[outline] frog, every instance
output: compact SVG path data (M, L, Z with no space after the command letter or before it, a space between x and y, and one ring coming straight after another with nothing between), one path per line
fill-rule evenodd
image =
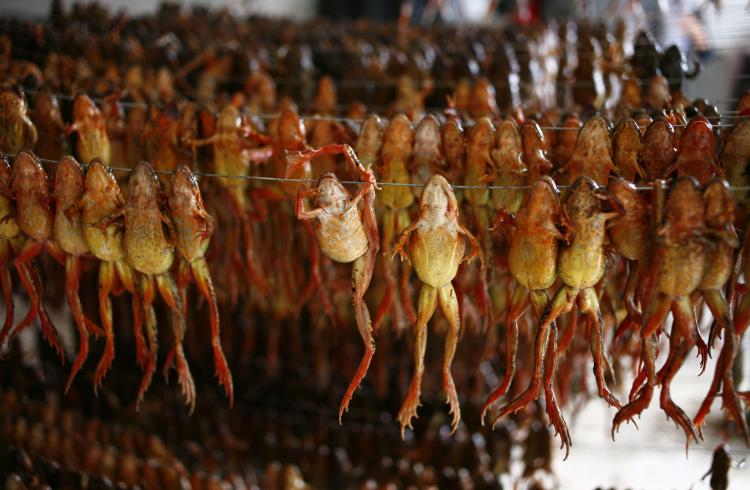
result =
M295 203L295 216L301 220L315 220L315 233L316 241L322 252L334 262L352 264L352 288L356 322L365 347L365 351L356 372L345 393L339 408L339 424L347 410L352 396L366 375L375 351L370 314L364 297L371 281L380 247L380 241L374 207L376 183L375 175L370 167L366 168L348 144L324 147L290 157L288 174L294 173L294 167L302 164L320 154L343 154L350 166L359 170L362 184L359 191L352 197L333 172L324 174L313 189L300 188ZM306 209L305 197L314 197L316 206L312 209Z
M73 121L66 129L67 134L77 133L77 139L75 148L77 159L87 165L95 158L100 158L106 162L111 162L112 154L110 141L107 131L107 122L104 115L91 98L84 93L79 93L75 98L73 104Z
M732 323L732 313L723 289L732 276L735 266L735 254L741 243L734 227L737 213L737 203L732 195L727 181L719 178L714 178L704 188L703 193L707 231L706 255L705 268L698 289L712 313L714 320L709 331L708 346L712 349L716 340L723 333L724 341L717 362L710 387L698 411L693 419L693 423L700 434L712 402L721 389L723 407L729 418L735 422L748 443L750 443L750 435L742 406L735 388L732 370L739 345L740 339L735 333Z
M38 136L37 128L30 118L28 106L23 90L18 84L0 86L0 129L0 153L15 155L24 148L33 148L37 142Z
M571 182L575 182L580 175L592 178L600 186L606 186L609 180L609 176L615 167L612 157L612 148L607 120L598 115L594 115L588 119L578 133L575 148L566 165L567 178Z
M643 148L641 154L641 164L646 176L649 181L665 177L668 169L672 166L677 156L677 150L675 146L675 133L674 128L666 118L659 116L648 126L643 139Z
M614 417L612 431L613 436L621 423L638 415L649 405L658 379L661 383L660 404L667 416L673 419L685 433L688 441L700 439L695 426L680 407L671 399L670 385L689 352L696 343L697 333L693 308L690 297L698 289L703 278L706 260L705 239L706 222L704 201L698 181L691 177L679 177L673 184L666 201L664 219L656 232L654 256L651 274L655 276L653 297L649 298L640 332L643 346L640 360L644 363L645 385L641 385L639 378L634 382L630 402L619 410ZM669 343L669 354L662 371L658 377L655 370L655 355L658 342L656 335L670 311L675 316Z
M168 359L174 358L182 393L191 414L195 406L195 385L182 346L186 327L184 312L174 279L170 272L175 256L173 224L162 210L160 185L156 174L148 162L142 160L131 170L128 182L128 194L123 206L98 223L96 227L103 229L121 219L124 229L122 246L125 260L140 276L137 284L139 296L142 301L143 315L148 344L148 352L136 402L139 409L156 369L158 351L156 315L153 306L157 289L172 313L172 325L174 345Z
M35 154L29 150L21 150L13 161L10 187L16 211L16 221L21 231L27 238L16 254L14 261L15 268L22 283L30 298L30 306L27 314L12 331L8 337L9 342L30 325L38 315L42 328L42 332L49 343L62 358L63 352L54 326L48 314L43 301L43 284L39 275L34 272L33 260L45 251L61 264L65 264L65 258L53 238L53 199L47 174ZM0 346L4 343L5 337L1 337Z
M89 163L85 176L83 193L77 207L80 209L83 236L89 251L99 261L98 292L99 316L105 339L104 351L94 374L94 392L98 392L115 356L114 332L112 306L110 296L116 288L118 283L132 295L133 327L137 361L143 368L146 357L142 325L142 311L136 287L135 273L125 260L122 242L124 233L117 223L104 227L95 226L101 221L124 205L124 199L120 188L109 166L99 158L95 158Z
M483 424L486 413L497 400L508 392L515 373L515 364L518 342L518 323L530 305L537 317L541 317L549 302L549 290L557 278L557 265L559 244L563 237L559 228L561 224L561 208L558 187L548 175L532 184L522 206L515 215L504 209L498 210L494 225L495 229L502 223L512 226L508 259L510 271L516 284L511 294L510 304L505 315L506 341L505 373L501 384L488 397L483 406L481 417ZM545 364L534 364L534 374L544 386L548 415L566 445L570 438L568 428L560 414L552 386L554 367L554 361L556 344L550 335L544 348L548 351L546 355L534 359ZM543 382L541 378L543 370L545 374ZM551 329L556 330L554 323Z
M65 255L65 289L68 302L79 337L79 348L65 388L65 393L69 390L76 375L86 361L89 351L89 334L99 336L103 333L99 327L84 314L79 294L79 285L82 257L89 255L89 248L84 236L80 203L85 186L83 169L73 156L65 155L57 164L53 185L55 204L55 210L53 226L53 235L56 244Z
M612 135L612 143L613 161L616 174L627 181L634 182L638 179L645 179L645 173L640 164L640 156L643 146L643 140L637 124L632 118L625 118L617 124Z
M444 352L442 373L443 377L443 387L447 394L447 403L450 407L452 432L456 431L461 415L456 390L450 370L457 344L460 330L460 320L457 297L452 283L461 262L479 259L483 268L484 260L479 242L470 231L460 224L458 203L448 181L440 175L434 175L427 182L420 198L420 216L402 232L395 245L393 253L410 262L423 285L419 295L417 319L414 330L416 338L414 353L414 371L407 394L398 414L402 438L416 415L420 397L427 337L427 324L432 316L438 303L449 323ZM472 250L466 255L466 241Z
M180 164L173 170L168 198L168 207L175 234L175 246L179 256L179 272L177 284L183 306L186 306L186 283L190 275L194 278L200 294L207 302L210 314L211 345L216 373L219 383L224 389L232 407L234 399L234 388L232 376L221 345L219 309L209 267L205 257L214 229L214 220L205 207L198 183L192 171L187 166Z
M495 146L491 153L492 174L494 175L493 185L500 187L508 186L508 189L491 189L491 200L495 210L504 209L513 215L518 212L524 199L524 189L528 170L522 159L523 148L521 136L517 123L511 118L506 118L496 125L496 141Z

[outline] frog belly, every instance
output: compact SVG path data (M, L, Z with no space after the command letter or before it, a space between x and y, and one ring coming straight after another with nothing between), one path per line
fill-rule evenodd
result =
M457 232L451 231L442 227L423 230L417 230L412 236L410 244L410 255L412 263L419 278L424 283L437 288L441 287L452 281L456 274L460 261L464 254L465 245L463 239L459 237Z

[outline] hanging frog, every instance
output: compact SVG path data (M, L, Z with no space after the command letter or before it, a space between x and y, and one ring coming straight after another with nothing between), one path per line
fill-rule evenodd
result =
M448 181L440 175L433 175L425 185L420 200L420 213L418 218L404 230L394 247L395 252L412 264L423 285L419 296L417 319L415 328L416 342L414 353L414 372L408 391L398 415L398 420L401 426L402 439L406 427L410 427L419 405L422 378L424 373L427 341L427 324L439 304L449 324L443 361L443 385L452 416L451 429L455 431L460 420L460 410L456 390L450 370L457 344L460 327L458 301L452 283L461 262L479 258L483 267L484 261L480 245L476 238L458 222L459 210L455 196ZM466 240L471 247L471 252L465 255Z

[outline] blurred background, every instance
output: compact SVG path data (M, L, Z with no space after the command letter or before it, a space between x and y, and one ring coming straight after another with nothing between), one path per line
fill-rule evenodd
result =
M614 18L623 17L633 29L648 28L663 47L676 44L687 53L698 52L705 68L698 79L686 82L685 91L689 99L709 93L721 111L730 109L740 93L750 88L750 23L748 0L413 0L406 2L399 0L383 0L372 2L353 2L346 0L184 0L178 3L184 6L198 5L213 8L224 8L238 16L256 14L304 20L320 15L335 19L395 20L400 14L410 14L413 23L425 25L440 23L493 23L504 25L514 22L530 23L540 19ZM49 13L50 0L3 0L0 4L0 15L28 18L41 18ZM124 9L132 15L151 13L158 9L161 0L104 0L99 3L115 11ZM62 0L63 5L70 6L74 1Z

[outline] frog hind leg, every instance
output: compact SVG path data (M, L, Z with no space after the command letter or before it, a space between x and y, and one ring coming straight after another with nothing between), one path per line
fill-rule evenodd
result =
M729 332L728 327L731 322L731 314L724 294L721 289L703 290L703 295L706 303L714 317L709 334L708 341L708 347L713 348L716 339L721 337L722 332Z
M550 333L544 369L544 381L543 379L546 406L546 410L551 424L561 439L561 449L565 449L565 455L564 459L567 459L572 442L569 430L562 414L554 392L554 380L555 368L557 357L557 327L553 322Z
M215 369L215 373L221 386L223 386L228 397L230 406L232 406L234 398L233 379L221 345L219 309L213 284L208 267L205 259L201 258L194 261L190 264L194 276L200 293L206 300L208 304L210 315L211 340Z
M660 292L655 301L650 304L646 312L646 317L645 322L641 329L641 338L649 338L657 332L662 326L664 321L669 313L671 306L671 298ZM647 372L642 369L636 376L632 385L629 397L631 402L636 398L643 387L643 383L647 381ZM653 366L659 349L657 344L652 354L650 350L641 349L641 363L645 364L648 360ZM651 355L650 359L644 356ZM653 382L656 383L656 377Z
M417 313L415 313L412 303L410 291L410 278L412 266L406 262L399 263L401 273L398 290L403 310L410 324L415 324L417 321ZM395 232L399 233L404 230L409 226L409 215L407 209L400 209L396 217L396 227Z
M541 316L535 340L533 372L529 385L525 391L511 402L498 410L493 422L493 427L502 419L520 410L537 398L542 382L542 376L550 332L552 323L562 314L570 310L578 292L566 286L562 286L556 294L552 302Z
M385 316L390 312L392 323L396 332L402 332L416 321L410 303L405 306L403 302L403 296L399 288L401 285L396 278L397 272L402 264L397 264L389 260L383 260L381 264L383 276L387 284L386 292L378 305L373 322L373 329L377 333ZM397 220L397 212L390 208L385 208L382 215L382 242L384 254L389 254L392 250L394 240L400 230Z
M5 339L13 326L15 306L12 293L12 288L10 270L8 266L10 259L11 249L9 240L4 239L0 239L0 284L2 287L3 301L6 308L5 318L2 330L0 330L0 339Z
M177 266L175 270L175 281L183 311L183 315L187 317L188 311L187 312L188 299L187 292L188 286L192 277L191 265L182 257L177 257Z
M556 432L561 438L561 449L565 448L567 458L572 441L568 428L560 409L554 390L555 373L558 354L557 332L558 332L556 321L551 324L550 336L548 342L546 360L545 358L543 385L544 389L546 405L546 410L551 424L554 428ZM532 306L537 316L541 317L545 309L549 303L549 296L546 290L535 290L530 292L530 297ZM570 313L578 306L575 301Z
M622 407L621 403L616 399L607 386L604 377L604 368L607 362L604 356L603 339L603 322L596 293L593 288L587 288L581 292L579 299L579 307L582 313L586 315L589 319L590 325L590 346L594 361L594 372L599 395L602 398L610 405L618 409Z
M664 374L661 384L660 403L662 410L686 433L688 445L691 438L697 441L699 436L691 420L685 413L671 398L670 386L673 379L682 365L689 352L695 344L695 326L694 313L689 298L684 296L677 298L673 301L672 311L674 318L674 326L670 339L670 352L666 361Z
M739 426L744 438L746 445L750 447L750 434L745 416L745 412L742 408L739 395L736 391L730 368L725 374L722 386L722 396L723 408L727 413L729 418L734 421Z
M627 314L625 318L621 321L616 330L613 338L613 342L617 341L625 333L638 327L642 321L642 315L636 303L636 299L638 286L639 272L639 267L635 261L629 260L626 263L627 277L624 296L623 298Z
M20 280L26 291L29 297L30 303L28 312L15 328L12 333L3 331L0 339L0 343L4 343L6 335L10 334L9 338L9 342L13 340L17 335L31 324L38 314L39 310L39 292L36 288L36 283L32 276L31 266L31 260L42 251L42 245L29 239L23 246L19 253L24 253L24 260L19 255L13 262ZM28 247L35 247L31 249Z
M516 356L518 348L518 321L527 309L529 302L529 298L528 291L520 285L516 285L512 297L510 306L506 314L505 323L506 336L505 341L505 370L502 383L489 395L482 408L480 419L481 423L484 424L485 415L491 406L508 391L514 376L516 363Z
M643 367L635 381L630 397L629 403L618 410L613 419L611 434L613 440L620 425L624 422L629 422L641 414L649 405L653 397L654 388L656 381L655 361L658 344L657 336L653 335L649 337L642 336L641 341L642 347ZM638 386L636 389L636 382Z
M43 292L43 285L40 277L33 264L32 260L41 253L44 247L43 243L29 239L18 253L14 261L15 266L20 279L30 298L30 307L28 313L10 334L9 341L13 340L20 332L30 326L35 317L39 316L43 334L48 343L52 346L64 362L64 354L53 324L50 319L42 302Z
M731 314L725 298L721 290L704 291L705 299L715 319L714 324L719 326L724 332L724 344L718 358L713 379L708 392L693 421L700 435L703 422L710 409L711 404L721 387L723 407L730 419L735 421L744 436L746 444L750 444L750 437L747 424L734 383L732 376L732 368L738 346L738 338L732 329ZM715 334L713 340L709 335L709 346L719 334L712 330L711 334Z
M393 309L394 300L393 287L386 287L383 293L383 295L378 304L373 321L373 329L375 333L379 332L383 321L389 311ZM384 266L385 262L383 262Z
M353 300L357 325L361 337L364 345L365 351L352 380L347 388L339 408L339 421L340 425L344 413L348 411L348 407L352 397L366 375L375 351L375 344L372 332L372 325L368 308L364 300L364 296L374 269L375 257L369 251L355 260L352 269L352 277L354 292Z
M731 374L731 369L734 357L735 341L734 333L725 330L725 337L724 342L716 363L715 370L708 392L703 400L697 413L693 419L693 422L700 435L702 435L702 427L709 412L713 401L722 387L723 381L727 373ZM727 390L726 385L722 389Z
M181 391L184 397L190 413L194 411L196 399L196 392L195 385L184 351L183 343L186 329L185 317L176 285L171 275L167 272L156 276L156 281L159 292L172 313L172 319L171 323L174 339L173 353Z
M234 193L229 191L229 202L233 209L234 213L238 220L244 237L244 243L245 267L250 280L258 289L261 294L266 295L271 291L265 275L258 261L255 242L252 227L251 220L246 211L242 202L244 199L239 197Z
M103 380L110 367L115 355L114 336L112 306L110 295L114 284L116 271L112 262L103 261L100 263L98 283L99 309L100 320L104 329L105 343L104 352L97 366L94 376L94 392L98 393L98 388L102 386Z
M735 334L742 335L750 324L750 291L749 293L744 294L736 308L734 314L733 326Z
M655 360L658 343L655 333L661 327L669 312L672 303L671 298L663 293L659 293L650 304L646 312L645 321L641 329L641 359L644 367L634 381L632 386L628 404L619 409L613 419L612 433L612 439L622 423L632 420L650 405L656 383Z
M83 365L88 356L89 350L89 330L87 326L79 295L80 257L72 255L67 255L65 262L66 274L66 280L65 287L68 302L79 337L79 347L77 356L73 364L65 389L66 395L76 375Z
M449 327L446 335L442 370L443 386L446 393L446 402L449 406L452 417L451 425L452 433L456 430L461 418L461 412L455 385L451 372L451 367L456 351L460 329L460 320L458 303L455 291L450 282L438 289L438 298L441 310L448 321Z
M397 288L397 282L395 278L395 262L388 260L382 260L380 263L381 271L387 285L384 293L377 306L373 320L373 329L376 333L380 331L380 327L383 320L390 311L394 315L392 319L395 331L400 331L399 325L405 324L405 318L399 318L394 306L394 292ZM384 254L388 254L393 243L394 214L391 209L386 208L382 215L382 224L383 236L381 241L384 246Z
M142 301L144 324L148 346L148 350L143 368L143 372L136 403L136 410L138 410L143 400L144 396L150 385L156 368L158 352L157 323L153 303L156 293L153 276L147 275L141 275L139 283L139 295Z
M417 321L415 325L414 368L413 376L405 398L399 411L397 419L401 427L401 435L403 440L406 427L412 428L412 419L417 416L417 409L419 405L422 378L424 371L424 362L427 340L427 323L434 313L437 305L437 289L424 283L419 298Z
M557 352L558 357L564 356L566 353L575 335L578 325L579 318L578 313L578 305L575 301L568 315L568 321L562 336L559 342Z
M700 372L699 371L699 376L703 374L706 368L710 349L707 343L703 339L700 333L697 321L694 324L694 331L693 338L698 352Z
M142 368L146 365L148 356L145 338L143 334L144 326L144 310L141 299L141 293L135 271L123 259L114 263L117 277L125 289L132 294L131 305L133 317L133 330L136 352L136 359L138 364Z
M481 326L483 334L487 332L491 325L493 316L492 311L492 303L489 292L489 280L490 268L480 268L476 287L477 303L482 315L483 320ZM489 209L485 206L474 206L473 208L477 229L480 230L479 236L482 246L484 256L488 258L493 256L492 251L492 242L489 233L490 224Z

